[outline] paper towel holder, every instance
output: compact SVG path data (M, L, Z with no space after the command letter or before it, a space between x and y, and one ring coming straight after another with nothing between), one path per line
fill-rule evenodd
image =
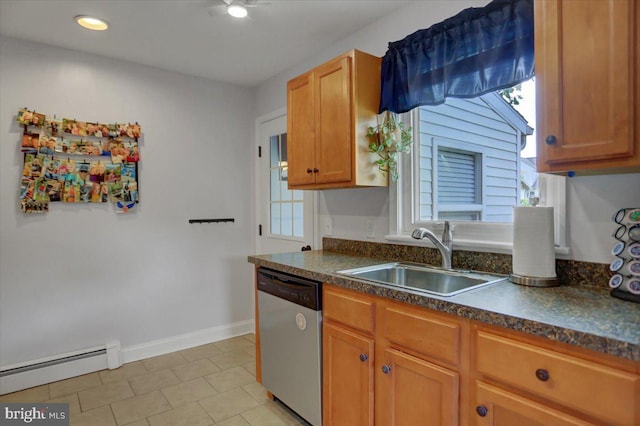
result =
M550 287L559 286L560 284L557 277L528 277L510 273L509 276L509 280L514 283L519 285L535 287Z

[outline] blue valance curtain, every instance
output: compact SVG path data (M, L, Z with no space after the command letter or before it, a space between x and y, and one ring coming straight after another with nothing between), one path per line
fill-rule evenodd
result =
M492 91L512 86L534 76L534 39L533 0L494 0L485 7L466 9L453 17L424 30L420 30L399 41L389 43L388 50L382 61L381 98L379 111L406 112L420 105L436 105L444 102L446 97L474 97Z

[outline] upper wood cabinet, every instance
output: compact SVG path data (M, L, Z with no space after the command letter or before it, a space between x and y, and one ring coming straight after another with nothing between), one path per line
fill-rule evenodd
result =
M356 50L352 50L289 81L287 85L288 175L288 188L307 189L345 188L360 186L387 186L387 177L380 172L375 164L376 156L368 151L367 128L376 122L380 93L380 58Z
M563 172L576 171L584 174L597 173L640 171L640 4L635 0L536 0L534 4L535 12L535 49L537 100L537 167L539 172Z

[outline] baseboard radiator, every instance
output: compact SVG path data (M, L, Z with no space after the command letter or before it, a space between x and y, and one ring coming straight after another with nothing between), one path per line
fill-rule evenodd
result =
M114 369L122 365L120 342L110 342L108 344L31 361L0 367L0 395L1 395L65 379L106 369Z

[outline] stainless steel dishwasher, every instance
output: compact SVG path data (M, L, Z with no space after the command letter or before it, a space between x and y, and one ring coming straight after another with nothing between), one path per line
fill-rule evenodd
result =
M321 348L322 340L321 283L311 280L259 267L257 274L258 282L258 306L262 376L262 385L278 399L314 426L322 426L322 371L321 366L322 352Z

